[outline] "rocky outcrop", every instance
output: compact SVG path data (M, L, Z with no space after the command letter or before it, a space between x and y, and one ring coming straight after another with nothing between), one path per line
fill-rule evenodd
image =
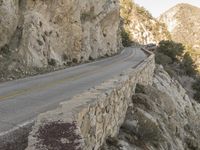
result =
M152 17L152 16L145 8L141 7L133 2L132 0L120 0L121 9L120 14L124 21L124 28L125 30L129 35L131 39L132 40L137 43L140 44L158 43L162 40L165 40L170 39L170 33L169 33L165 24L159 22L159 21Z
M86 61L90 59L95 59L104 56L108 56L117 53L120 48L120 39L119 26L120 22L119 9L119 2L115 0L89 0L85 1L81 0L36 0L0 0L0 46L1 50L0 53L4 58L5 51L9 51L9 58L13 54L20 56L20 58L16 57L14 59L10 58L8 66L12 66L14 69L21 65L25 65L29 67L45 67L49 65L53 66L60 65L65 65L73 63L77 63Z
M146 149L151 150L200 150L200 130L199 126L200 122L199 120L200 112L200 105L196 103L196 102L189 98L185 90L178 82L174 80L159 66L156 70L153 82L153 86L144 86L138 85L136 89L136 94L132 98L132 105L128 108L125 121L121 127L120 132L118 136L114 138L108 138L106 144L102 148L102 150L133 150L142 150Z
M19 18L19 13L18 15L19 9L18 3L14 0L1 0L0 3L0 36L0 48L2 47L9 42L17 27L18 22Z
M152 84L153 74L155 65L154 60L154 55L152 55L140 64L135 68L130 68L120 75L113 78L92 89L74 97L68 101L61 103L59 107L55 110L50 111L40 115L37 120L29 137L28 147L27 150L36 150L45 149L52 150L56 149L61 150L83 150L96 150L100 148L104 142L107 137L113 137L117 135L120 127L124 121L126 112L127 109L131 100L131 95L134 93L136 84L139 83L145 85Z

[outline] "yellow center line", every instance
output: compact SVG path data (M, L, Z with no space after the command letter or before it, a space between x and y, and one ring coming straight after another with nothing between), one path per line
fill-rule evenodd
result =
M43 85L41 86L34 86L27 89L17 90L8 94L4 96L0 96L0 101L2 101L6 99L12 98L17 96L29 93L34 91L38 91L52 87L59 84L63 83L67 81L73 81L77 79L83 75L89 72L87 71L86 73L86 71L82 73L76 76L77 75L70 76L63 79L54 81Z
M80 78L89 74L94 74L100 72L106 68L108 68L112 65L117 62L119 63L125 59L130 59L128 58L132 57L132 54L128 56L129 57L124 58L119 61L118 59L111 62L110 64L103 66L99 69L95 70L85 71L77 75L73 75L59 80L53 81L49 83L45 84L41 86L33 86L27 89L17 90L6 95L2 96L0 96L0 101L2 101L8 99L13 98L17 96L22 95L35 91L39 91L50 88L57 85L64 83L67 81L74 81Z

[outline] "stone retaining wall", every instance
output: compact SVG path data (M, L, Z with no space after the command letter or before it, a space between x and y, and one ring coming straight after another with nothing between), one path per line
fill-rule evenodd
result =
M154 69L155 67L154 56L152 53L147 59L142 62L135 68L129 68L119 76L117 76L110 80L105 82L98 86L72 98L70 101L67 101L60 104L59 108L45 113L40 115L37 120L29 137L29 141L27 150L54 150L58 149L67 150L98 150L105 140L105 139L109 137L114 137L118 133L119 129L125 118L125 115L132 96L134 93L137 82L144 85L152 84Z

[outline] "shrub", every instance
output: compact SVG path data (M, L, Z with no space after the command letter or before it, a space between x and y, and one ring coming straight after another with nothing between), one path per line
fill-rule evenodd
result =
M172 59L172 61L177 61L177 56L181 56L183 53L183 52L185 49L183 45L184 44L173 42L175 41L166 40L166 41L164 40L160 42L158 47L157 50L157 51L166 55Z
M194 95L194 99L199 102L200 102L200 79L197 79L197 81L193 83L192 87L194 91L195 90L196 91Z
M190 76L195 75L197 72L196 68L195 70L196 66L189 53L188 52L186 53L185 54L182 61L181 65L183 68L186 74Z
M124 47L128 47L131 46L132 42L130 38L129 33L128 33L123 29L121 32L122 43Z
M166 66L164 65L171 64L172 63L172 59L168 56L162 53L157 52L156 54L155 52L155 60L157 64L160 64Z
M200 92L198 90L194 95L194 97L193 97L196 101L200 103Z
M178 64L178 66L177 66L179 70L182 70L182 74L190 76L192 76L196 75L197 71L196 69L197 67L194 62L192 58L188 52L183 55L185 48L183 45L184 44L173 42L175 41L166 40L168 41L161 41L157 49L156 59L156 63L164 65L173 64L173 65ZM181 59L176 59L179 57Z
M145 87L143 85L139 84L137 84L135 89L135 93L145 93Z
M166 67L164 68L166 72L170 75L171 78L177 78L177 76L174 70L170 67Z
M56 66L56 60L52 58L48 60L48 65L55 66Z
M200 91L200 79L197 79L197 81L193 83L192 88L197 91Z
M73 58L72 61L74 63L78 63L78 59L77 58Z

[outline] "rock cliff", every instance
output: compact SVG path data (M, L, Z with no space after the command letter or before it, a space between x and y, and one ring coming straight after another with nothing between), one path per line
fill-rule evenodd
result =
M85 1L81 0L24 0L0 0L0 52L3 61L0 62L2 66L7 66L0 69L5 71L5 69L12 70L19 68L18 71L26 69L21 66L32 67L40 67L65 65L73 63L78 63L104 56L108 56L117 53L120 48L120 38L119 27L120 23L119 8L119 2L115 0L89 0Z
M145 8L141 7L135 3L131 0L120 0L121 10L121 17L122 17L124 21L124 25L125 31L129 33L131 40L135 41L136 43L143 44L155 43L159 43L159 41L164 40L170 39L170 33L169 33L165 24L159 22L159 21L152 17L152 16Z
M168 150L200 150L200 130L199 125L200 109L200 105L188 97L187 93L184 89L178 82L174 80L159 66L156 70L154 77L153 86L145 86L138 85L136 89L136 94L132 98L132 105L128 109L125 120L124 124L122 125L118 136L114 138L108 138L106 144L102 148L102 150L133 150Z

